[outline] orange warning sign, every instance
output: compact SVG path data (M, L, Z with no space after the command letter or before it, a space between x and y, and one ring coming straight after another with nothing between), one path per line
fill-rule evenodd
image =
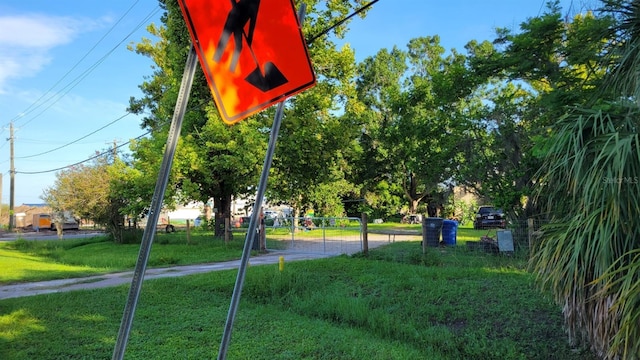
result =
M225 122L232 124L273 104L313 86L315 82L315 76L292 0L179 0L180 7L213 96L222 118Z

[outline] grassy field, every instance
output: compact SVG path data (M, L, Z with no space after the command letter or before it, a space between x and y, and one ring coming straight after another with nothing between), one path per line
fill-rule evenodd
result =
M563 332L561 310L545 295L535 289L533 277L526 270L526 258L493 255L469 250L465 247L430 249L425 255L416 241L394 243L372 250L366 257L361 254L286 264L281 273L276 265L249 267L228 355L229 359L589 359L589 354L570 347ZM114 288L71 292L2 300L0 304L0 359L107 359L111 357L127 295L128 285ZM126 359L203 359L216 358L237 271L222 271L185 277L148 280L143 287L126 353ZM49 271L61 276L95 273L132 267L137 255L138 245L113 245L100 239L75 241L67 240L53 244L42 242L19 242L15 248L2 243L0 255L4 271L7 258L39 264L39 268L12 275L13 281L3 277L3 283L38 278ZM163 259L173 259L170 263L207 262L239 257L243 241L233 241L228 245L205 234L194 236L188 246L179 233L159 236L152 250L152 263L164 265ZM466 235L470 240L477 240L477 234L472 230Z
M134 269L140 247L140 243L126 244L116 244L104 237L91 238L63 240L40 241L22 240L0 243L0 263L7 265L0 274L0 285L19 282L49 280L93 275ZM241 258L243 241L232 241L227 244L206 233L195 233L188 242L184 232L170 234L158 233L154 242L148 263L148 267L162 267L224 261Z
M134 269L140 247L140 243L116 244L104 237L78 239L42 241L19 240L12 242L0 242L0 262L3 266L3 270L0 274L0 285L22 282L50 280L94 275ZM210 233L193 231L189 240L185 231L170 234L157 233L148 262L148 267L161 267L223 261L237 259L241 256L245 233L240 231L234 234L234 240L226 244L221 240L213 238ZM296 238L316 237L319 232L324 231L327 237L358 235L359 227L351 226L346 228L325 230L319 229L297 233ZM491 231L461 227L458 231L458 242L461 247L468 241L477 241L480 237ZM370 231L387 230L420 231L421 225L402 225L390 223L369 225ZM287 228L272 229L268 228L267 235L271 240L289 239L290 234ZM269 241L269 244L276 245L278 241Z

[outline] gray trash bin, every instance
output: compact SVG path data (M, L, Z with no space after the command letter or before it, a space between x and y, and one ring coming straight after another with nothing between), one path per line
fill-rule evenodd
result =
M423 242L427 246L436 247L440 245L440 240L443 222L444 219L435 217L428 217L423 219L423 225L422 223L423 231Z

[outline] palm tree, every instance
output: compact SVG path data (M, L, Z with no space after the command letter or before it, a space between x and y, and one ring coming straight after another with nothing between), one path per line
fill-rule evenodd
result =
M598 356L610 358L640 359L640 85L640 0L605 0L602 9L605 16L611 16L615 23L604 38L609 40L609 49L601 66L606 69L605 88L591 102L590 108L573 109L556 123L540 175L536 195L537 204L547 212L550 221L533 253L532 264L543 287L552 291L558 302L562 305L571 341L588 343Z

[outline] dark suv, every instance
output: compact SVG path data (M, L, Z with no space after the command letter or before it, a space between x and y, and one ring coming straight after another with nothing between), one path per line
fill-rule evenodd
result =
M506 221L504 213L500 209L496 209L492 206L480 206L476 214L474 222L474 229L502 228L506 228Z

